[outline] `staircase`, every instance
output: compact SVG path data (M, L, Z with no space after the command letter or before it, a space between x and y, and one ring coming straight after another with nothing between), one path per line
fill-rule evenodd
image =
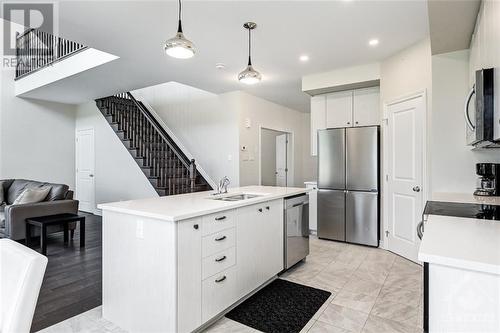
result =
M114 131L135 160L160 196L173 195L178 194L212 190L211 186L196 170L195 160L189 160L143 104L135 99L129 92L96 100L97 106Z

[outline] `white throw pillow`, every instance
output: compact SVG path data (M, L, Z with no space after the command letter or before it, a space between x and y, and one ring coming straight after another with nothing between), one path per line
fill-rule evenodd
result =
M25 204L42 202L47 196L51 188L50 186L46 187L38 188L27 188L17 197L13 203L13 205Z

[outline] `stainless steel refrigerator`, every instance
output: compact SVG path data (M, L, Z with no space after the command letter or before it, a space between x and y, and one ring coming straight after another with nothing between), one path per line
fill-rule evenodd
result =
M372 127L362 127L331 129L322 130L318 131L318 238L329 239L373 246L378 246L379 236L379 129L376 125Z

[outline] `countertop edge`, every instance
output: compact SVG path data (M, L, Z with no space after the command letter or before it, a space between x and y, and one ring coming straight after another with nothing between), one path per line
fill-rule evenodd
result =
M418 260L424 262L431 264L433 264L471 271L483 273L488 273L498 275L500 275L500 267L496 265L491 264L487 264L474 261L453 258L430 254L419 252L418 255Z
M174 216L154 213L150 213L145 211L119 207L115 207L106 203L97 205L97 208L101 209L103 212L107 211L127 214L137 216L145 217L162 220L169 222L176 222L219 212L229 210L273 200L282 199L288 197L307 193L311 191L311 189L303 188L303 189L294 191L293 193L274 194L266 195L261 197L233 202L229 205L224 207L209 209L198 211L188 214L182 214Z

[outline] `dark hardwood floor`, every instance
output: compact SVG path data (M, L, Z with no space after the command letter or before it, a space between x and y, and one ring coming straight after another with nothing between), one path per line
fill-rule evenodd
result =
M55 233L47 236L48 240L47 252L48 264L35 311L31 331L34 332L94 308L102 304L102 238L101 217L93 215L86 214L85 248L79 248L79 230L76 228L74 239L64 246L62 233ZM35 250L40 251L37 244Z

